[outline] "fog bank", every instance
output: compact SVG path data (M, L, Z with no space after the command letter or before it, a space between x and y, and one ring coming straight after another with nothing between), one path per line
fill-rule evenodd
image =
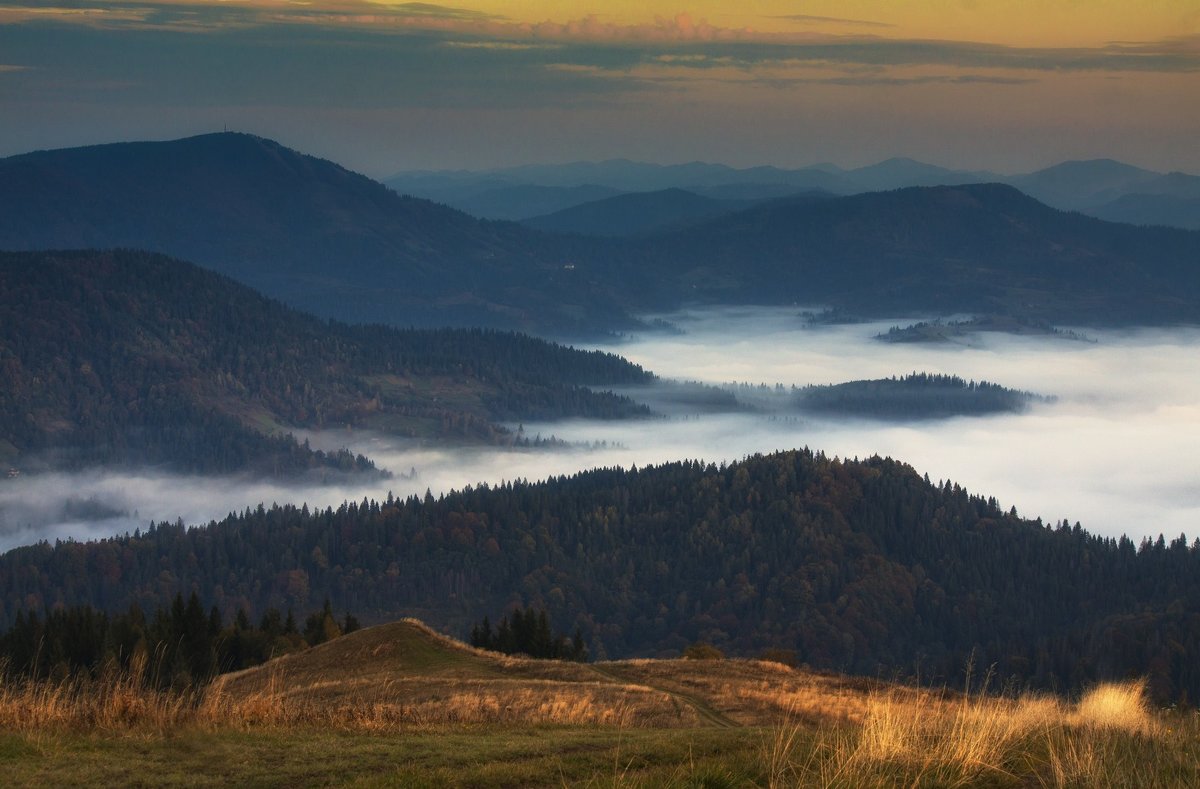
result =
M314 448L351 448L398 475L389 480L306 486L231 478L205 479L157 473L50 474L0 481L0 550L45 539L108 536L164 520L198 524L262 503L306 503L311 507L336 506L346 500L445 492L468 485L525 479L534 480L600 466L646 464L689 458L733 462L748 454L807 446L841 458L890 454L936 480L950 479L1028 517L1079 522L1092 532L1113 536L1197 535L1200 517L1200 356L1200 329L1086 332L1096 344L1053 338L981 335L969 345L888 344L871 339L897 321L807 328L797 309L699 310L665 317L687 332L682 335L647 335L605 347L666 377L720 384L732 381L803 386L926 371L992 382L1059 398L1021 414L905 423L788 417L750 413L713 413L652 398L665 417L643 421L524 424L526 435L555 436L578 445L559 449L439 448L358 432L309 433Z
M903 424L811 420L802 424L740 420L740 429L722 426L714 434L732 453L807 445L843 457L887 455L906 461L933 479L951 479L982 495L994 496L1029 517L1078 520L1092 532L1115 536L1196 535L1200 521L1200 464L1194 452L1200 441L1200 329L1108 331L1078 330L1097 342L1080 342L1053 336L1029 337L983 333L962 344L891 344L873 337L912 320L809 327L799 318L800 309L727 309L698 311L665 317L688 333L678 336L646 337L608 348L663 375L713 382L728 381L805 385L901 375L915 371L948 374L1057 397L1057 402L1037 404L1026 414Z

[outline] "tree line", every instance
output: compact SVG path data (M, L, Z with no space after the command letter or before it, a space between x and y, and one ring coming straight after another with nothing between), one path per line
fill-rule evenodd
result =
M169 606L159 607L149 614L136 604L113 615L87 604L50 609L39 615L36 610L18 610L11 627L0 636L0 662L10 676L59 681L83 676L95 678L114 671L134 678L151 687L180 689L206 683L215 675L258 665L272 658L311 647L358 629L359 620L348 612L338 621L328 601L298 625L290 608L284 617L277 608L268 608L255 625L243 607L228 621L214 605L206 609L195 592L185 599L177 593Z
M0 554L0 623L11 623L17 611L89 604L106 611L166 604L177 591L197 592L229 616L240 607L313 609L326 597L373 623L415 614L441 629L464 633L488 613L532 606L584 637L594 658L680 655L691 643L707 642L728 655L756 656L769 649L789 650L809 666L875 676L912 676L938 684L959 684L967 664L991 667L999 682L1068 692L1099 680L1147 674L1157 699L1196 700L1200 694L1200 546L1184 538L1133 541L1091 535L1078 522L1029 520L953 483L929 481L901 462L879 457L845 461L806 449L718 465L689 460L642 468L605 468L545 481L474 486L448 495L366 500L318 510L287 505L249 509L199 528L167 523L110 540L31 545Z
M531 606L524 609L516 608L511 615L504 615L494 631L488 616L471 628L469 644L478 648L509 654L520 654L535 658L587 662L588 651L578 626L572 638L553 632L545 608L535 611Z
M914 372L904 377L854 381L832 385L814 385L795 390L794 403L800 410L888 419L915 419L1023 411L1038 397L1030 393L1015 390L985 381L967 381L958 376Z

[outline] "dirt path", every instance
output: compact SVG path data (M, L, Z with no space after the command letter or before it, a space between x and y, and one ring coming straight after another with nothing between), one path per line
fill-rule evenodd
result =
M691 707L697 712L701 719L719 728L738 728L740 724L709 705L706 701L694 695L653 684L641 678L626 677L616 670L609 667L590 663L592 670L608 679L625 684L634 684L648 687L663 693L678 701Z

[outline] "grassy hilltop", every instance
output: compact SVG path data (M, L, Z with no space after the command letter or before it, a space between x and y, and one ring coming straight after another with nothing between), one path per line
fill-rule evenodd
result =
M154 693L113 677L93 684L6 683L0 691L0 771L11 785L215 785L598 786L1191 786L1200 780L1200 729L1195 714L1149 711L1137 683L1098 687L1074 702L1056 698L950 694L808 671L774 662L750 660L643 660L575 664L503 656L472 649L411 619L358 631L253 669L220 677L201 692Z

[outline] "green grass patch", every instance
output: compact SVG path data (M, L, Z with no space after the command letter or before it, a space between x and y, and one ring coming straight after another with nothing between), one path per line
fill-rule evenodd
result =
M494 728L365 734L316 731L184 732L162 738L127 736L68 735L40 736L35 743L23 735L0 734L0 771L10 786L43 785L201 786L242 785L270 786L343 785L360 787L421 786L498 787L584 785L680 785L696 775L721 776L739 786L755 780L754 763L762 733L754 730L632 730L550 727Z
M782 760L772 760L771 750L780 730L769 728L622 729L599 727L527 726L446 727L378 733L360 733L311 729L217 730L186 729L166 736L97 734L0 734L0 773L6 786L219 786L223 785L397 787L701 787L808 786L855 787L1027 786L1192 787L1200 785L1200 727L1193 716L1174 719L1179 727L1155 737L1103 732L1061 730L1021 743L1000 770L983 771L965 784L957 771L898 760L843 766L837 760L839 748L854 748L857 727L803 727Z

